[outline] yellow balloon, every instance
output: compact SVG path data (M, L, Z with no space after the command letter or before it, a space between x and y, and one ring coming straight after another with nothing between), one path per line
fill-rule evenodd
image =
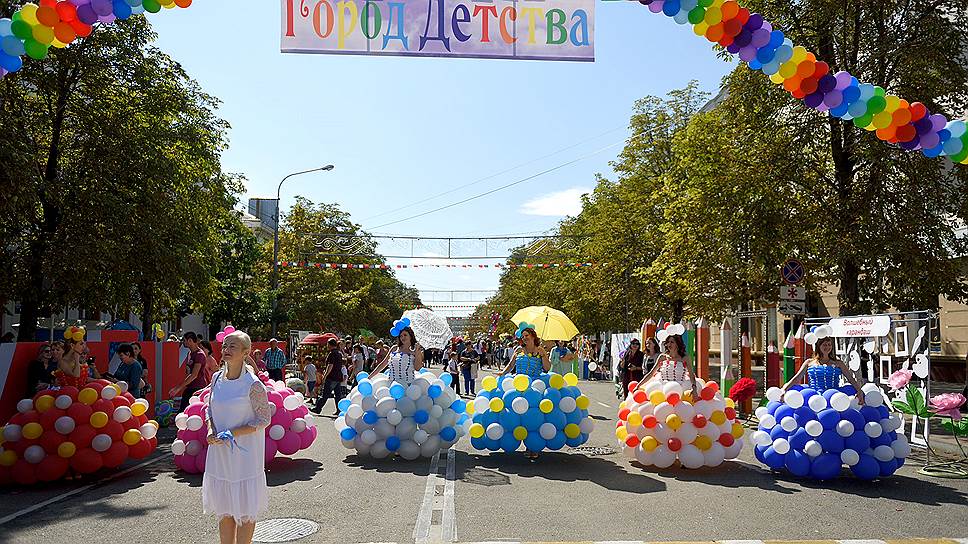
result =
M711 439L707 436L703 435L699 435L694 441L693 443L699 450L704 451L709 450L712 444Z
M472 438L479 438L483 436L485 432L485 428L480 423L475 423L470 426L469 433Z
M736 440L743 437L745 429L741 423L733 422L731 429L731 433Z
M681 399L684 401L691 404L693 403L692 394L692 390L688 390L683 393Z
M643 420L642 416L637 412L630 412L627 419L628 424L633 427L637 427L641 425Z
M795 64L799 64L802 61L807 58L807 50L802 46L795 46L793 49L793 54L791 59Z
M136 444L141 440L142 436L141 432L136 429L128 429L123 435L123 442L129 446L132 446Z
M21 17L24 21L32 26L40 25L37 19L36 14L39 6L31 3L28 3L21 7L20 11Z
M693 26L694 33L699 36L704 36L709 27L710 26L704 22L706 21L701 21Z
M885 98L886 104L885 111L892 113L897 110L900 106L900 98L895 95L886 95Z
M91 388L83 388L78 394L78 401L86 405L91 405L98 400L98 393L95 389Z
M872 122L873 126L877 129L881 129L886 128L892 124L893 120L892 113L885 110L878 113L873 116Z
M160 427L157 421L152 419L153 420L150 420L146 423L153 425L157 431Z
M530 381L527 375L520 374L514 377L513 382L514 387L517 391L522 392L526 391L530 385Z
M465 412L469 415L474 415L475 411L475 403L473 402L467 402L465 408ZM134 413L133 410L132 413Z
M727 397L723 400L725 401L725 406L728 408L735 408L735 403L732 398Z
M60 457L65 458L69 458L73 456L76 451L76 447L73 443L69 441L65 441L58 446L57 452Z
M576 404L579 409L583 410L587 410L590 405L590 399L584 395L580 395L576 400Z
M53 407L55 400L53 396L47 395L41 395L35 402L35 408L39 413L43 413Z
M619 407L619 412L627 407L627 401L624 400L620 402Z
M539 404L539 410L543 413L547 414L554 410L554 403L549 399L542 399Z
M39 423L35 422L30 422L23 426L22 431L22 436L27 439L35 439L39 437L43 432L43 428Z
M84 332L82 330L80 331L76 331L73 335L73 339L78 342L84 339Z
M783 83L786 79L778 72L775 73L769 76L770 79L773 83L778 85Z
M652 404L656 406L660 404L665 401L665 396L662 391L657 390L652 392L649 396L649 400Z
M489 401L489 406L492 412L499 412L503 411L505 405L504 404L503 399L499 398L494 398Z
M516 440L524 440L528 436L528 432L526 428L522 426L518 426L513 430L513 435Z
M668 427L674 430L678 429L682 426L683 422L680 416L676 414L671 414L666 418L665 422Z
M562 376L557 374L553 374L550 378L549 383L552 388L556 389L560 389L565 386L565 381Z
M654 451L658 447L659 443L655 437L651 436L648 436L641 440L641 445L644 450L648 452Z
M578 437L581 433L580 428L577 424L571 424L565 425L564 432L567 438L574 438Z
M0 466L11 466L16 463L17 459L16 451L9 450L0 453Z
M624 425L616 428L615 434L618 439L622 441L624 441L628 435L628 432Z
M704 22L708 25L711 26L718 24L722 21L722 11L716 7L711 6L705 10Z
M140 416L146 413L147 407L147 403L136 402L131 405L131 411L134 416Z
M493 376L486 376L482 381L482 388L486 391L491 391L497 387L497 379Z
M92 427L97 428L101 428L106 425L108 421L108 417L106 413L101 411L92 413L90 419L90 423Z
M710 418L711 422L717 425L721 425L727 421L727 419L724 412L718 410L714 412Z
M573 373L569 373L564 376L565 383L569 386L577 386L578 382L578 377Z

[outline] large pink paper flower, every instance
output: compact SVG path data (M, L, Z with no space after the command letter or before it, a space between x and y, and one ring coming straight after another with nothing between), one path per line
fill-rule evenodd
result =
M889 377L888 382L892 391L897 391L906 387L912 378L914 371L901 369L895 372Z
M959 393L945 393L932 397L930 400L929 410L939 416L947 416L956 421L961 420L961 414L959 409L966 401L965 396Z

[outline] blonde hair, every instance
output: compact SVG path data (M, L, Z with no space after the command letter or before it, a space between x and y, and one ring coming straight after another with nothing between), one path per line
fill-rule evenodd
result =
M231 338L234 338L239 340L243 348L247 352L251 352L252 343L251 339L248 334L239 330L237 330L225 336L223 340L227 340Z

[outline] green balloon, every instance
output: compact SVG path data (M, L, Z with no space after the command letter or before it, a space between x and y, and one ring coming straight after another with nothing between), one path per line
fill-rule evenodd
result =
M713 3L713 0L699 0L699 6L706 8L710 7Z
M37 41L32 38L28 38L24 44L27 55L32 58L37 60L41 60L47 57L49 45L48 46Z
M867 115L873 115L882 112L886 107L886 100L883 96L874 94L876 95L867 101Z
M698 5L688 12L688 19L690 23L695 25L704 20L705 8L700 5Z
M19 38L23 40L27 39L32 38L32 29L30 25L21 19L14 20L11 24L11 30L14 35Z
M158 13L161 9L161 4L156 0L144 0L142 4L146 12L154 13Z
M854 125L859 128L864 128L870 125L874 115L868 112L868 113L860 117L854 118L853 121Z
M879 86L875 86L874 91L874 95L877 96L884 97L886 94L886 90Z

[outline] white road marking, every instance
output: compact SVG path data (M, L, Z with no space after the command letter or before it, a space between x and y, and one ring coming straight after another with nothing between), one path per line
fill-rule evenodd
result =
M441 452L437 452L432 459L426 485L424 499L416 520L413 537L416 544L451 542L456 542L457 534L455 507L455 489L456 471L455 466L456 450L448 449L446 464L442 467L440 461Z
M426 483L424 499L417 517L413 534L414 541L418 543L425 542L429 540L435 492L438 476L438 469L440 452L437 452L431 459L431 464Z
M0 526L1 526L17 518L43 508L49 505L86 491L101 484L120 477L134 471L172 456L170 452L157 457L108 476L90 484L72 490L42 502L0 518Z
M838 540L837 542L840 544L885 544L884 540L868 539L861 539L859 540Z
M605 403L599 401L595 401L601 406L607 408L611 408L611 406Z
M442 542L457 542L457 529L455 507L455 488L456 470L455 466L456 450L452 447L448 452L444 495L442 521Z

